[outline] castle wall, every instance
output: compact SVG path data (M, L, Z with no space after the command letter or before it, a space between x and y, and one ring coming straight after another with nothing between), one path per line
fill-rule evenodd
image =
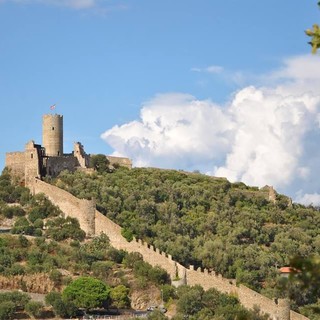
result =
M176 262L172 260L172 257L151 246L139 240L134 239L129 243L121 234L121 227L100 213L101 212L96 211L96 222L95 224L96 234L105 233L109 238L112 245L113 246L118 249L123 249L129 252L137 252L141 254L146 262L150 263L153 266L160 266L168 272L173 280L176 276Z
M23 152L9 152L11 153L6 153L5 164L5 166L11 169L11 172L13 176L21 178L21 179L24 178L25 170L25 153Z
M290 319L293 320L308 320L310 319L302 315L291 310L290 313Z
M106 156L110 163L110 165L114 165L115 164L126 167L130 169L132 168L132 162L129 158L121 157L110 156Z
M186 272L187 284L192 286L195 285L200 285L206 290L211 289L209 288L214 288L221 292L228 294L237 293L238 289L235 284L235 280L223 278L220 274L216 274L213 272L209 272L205 269L203 272L200 267L195 271L192 265Z
M91 200L78 199L66 191L63 190L38 179L33 179L32 183L28 186L34 194L43 193L52 201L52 203L59 207L63 213L67 216L73 217L78 219L80 224L81 229L82 229L86 232L87 236L93 236L95 233L95 202Z
M278 317L278 313L279 309L277 304L272 300L243 285L240 285L239 288L238 292L238 296L239 300L243 306L249 309L253 309L256 306L264 313L277 316L277 317L271 319L283 320L286 320L290 318L283 319Z
M184 277L187 285L200 285L206 290L214 288L221 292L236 295L243 306L251 310L257 306L262 314L269 314L271 320L307 320L308 318L289 310L289 304L284 300L279 300L278 304L272 300L242 285L237 287L233 279L226 279L221 276L207 270L202 271L200 268L196 270L191 265L189 270L173 260L171 256L164 253L150 245L139 240L134 239L129 243L121 234L121 227L103 215L95 209L95 203L92 201L78 199L67 192L35 178L31 188L34 193L44 192L51 201L58 206L66 215L78 218L81 228L89 235L104 233L109 237L111 245L118 249L122 249L131 252L138 252L143 256L144 260L154 266L160 266L168 272L173 281L177 276L183 281Z
M40 165L41 167L40 160L41 155L40 152L40 146L34 144L34 141L31 141L26 144L24 153L25 155L25 182L27 186L35 177L40 178L41 176L40 170L41 172Z
M46 169L46 173L48 176L52 176L54 177L58 175L61 171L66 170L67 170L71 172L75 171L76 169L79 165L78 159L72 155L67 156L65 155L66 156L56 157L48 157L45 162Z
M143 255L144 260L154 266L160 266L168 272L173 281L176 277L180 278L179 283L185 283L189 285L200 285L206 290L214 288L221 292L236 295L243 306L249 309L253 309L256 305L260 309L261 313L270 315L270 319L275 320L308 320L308 318L290 310L288 306L285 302L277 304L272 300L242 285L237 287L234 279L228 279L224 278L220 275L213 272L203 271L199 267L196 271L191 265L189 270L173 260L171 256L161 252L152 246L134 238L132 242L127 242L125 238L121 235L121 227L96 210L96 234L103 232L109 237L111 243L115 248L125 250L129 252L138 252Z
M85 153L83 145L79 142L75 142L77 143L74 143L74 155L78 160L79 164L81 168L87 168L89 165L89 155L88 155Z

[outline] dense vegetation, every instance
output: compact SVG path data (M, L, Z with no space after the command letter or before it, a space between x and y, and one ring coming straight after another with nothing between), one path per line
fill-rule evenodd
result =
M41 273L46 273L50 281L54 283L55 291L50 292L45 299L46 304L52 307L51 311L41 303L31 300L27 294L19 292L0 293L0 320L8 320L17 317L21 318L29 316L42 319L52 316L52 310L58 317L68 317L76 315L80 308L88 310L101 307L130 308L130 295L139 290L143 292L151 287L158 288L159 298L161 289L163 301L168 305L176 304L178 311L174 319L227 319L264 319L257 316L257 311L249 312L241 307L236 298L222 295L214 290L204 291L199 287L181 287L178 291L169 284L168 274L162 269L158 267L153 267L143 261L141 255L137 253L129 253L111 247L108 239L104 234L87 241L82 241L84 236L77 221L69 218L63 219L60 210L51 204L44 195L32 196L27 189L14 184L6 169L0 177L0 222L15 221L11 231L14 235L6 234L0 235L0 275L3 282L6 277L25 276ZM168 319L159 308L148 315L148 319ZM28 284L19 278L19 287L24 291L28 291ZM209 297L214 297L214 301L209 301ZM193 302L195 294L198 298Z
M80 198L96 198L99 210L122 226L124 235L129 239L132 235L142 239L173 256L176 260L185 265L193 265L214 270L229 278L236 278L238 283L243 283L271 297L282 295L277 289L278 268L289 264L293 256L309 257L312 253L317 256L320 252L320 214L318 209L290 203L290 199L279 194L275 204L269 201L267 188L260 190L255 187L249 187L241 183L231 183L224 179L218 179L199 174L168 170L137 168L131 170L120 168L112 172L99 173L88 175L80 172L72 173L64 172L53 182L58 186L67 190ZM298 290L292 289L289 294L293 300L295 309L307 303L316 303L317 297L302 293Z

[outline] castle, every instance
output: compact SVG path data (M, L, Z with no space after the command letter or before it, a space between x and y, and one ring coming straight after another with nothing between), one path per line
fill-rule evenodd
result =
M54 204L60 208L64 216L69 216L78 219L80 226L89 237L104 233L108 236L113 247L131 252L137 252L141 254L144 260L154 266L159 266L167 271L174 285L178 286L182 284L195 285L200 285L206 290L214 288L221 292L237 296L241 304L248 309L258 308L262 314L268 314L270 320L308 320L308 318L291 310L287 299L272 300L256 292L241 284L237 285L234 279L226 279L212 271L199 269L195 270L193 266L185 267L173 260L171 255L162 252L157 248L138 239L128 242L121 233L121 227L97 210L95 200L78 199L68 192L46 182L41 179L47 176L54 177L64 170L89 170L90 155L86 154L80 141L75 143L73 152L69 154L63 154L63 116L55 114L43 115L43 130L42 145L35 144L34 141L28 141L23 152L14 152L6 153L6 167L10 168L13 175L17 177L30 189L33 194L44 193ZM106 156L111 166L116 164L132 168L132 161L127 158L114 157ZM266 187L270 201L275 201L275 192L272 187Z
M74 142L74 149L72 153L64 153L63 148L63 116L56 114L47 114L43 116L42 127L42 145L36 143L32 140L26 143L24 152L10 152L6 153L5 166L9 168L14 176L19 178L23 184L28 185L31 180L35 178L42 178L47 176L54 177L64 170L74 171L80 169L84 170L89 169L90 159L91 155L85 153L83 145L79 142ZM118 165L132 168L132 163L130 159L120 157L106 156L111 166Z

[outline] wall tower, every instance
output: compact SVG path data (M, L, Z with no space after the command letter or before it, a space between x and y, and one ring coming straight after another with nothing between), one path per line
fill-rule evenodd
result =
M56 114L47 114L43 116L42 140L42 144L45 149L46 156L63 156L63 116Z

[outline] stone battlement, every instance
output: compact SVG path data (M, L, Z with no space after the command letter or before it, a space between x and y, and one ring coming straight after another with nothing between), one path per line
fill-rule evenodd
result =
M97 235L104 233L109 237L111 245L118 249L122 249L131 252L137 252L141 254L144 260L154 266L159 266L167 271L171 278L173 284L201 285L206 290L213 288L221 292L237 296L241 304L248 309L259 308L261 313L268 314L271 320L307 320L308 318L301 315L290 310L287 303L282 300L276 302L243 285L237 286L234 279L226 279L212 270L203 269L199 268L195 269L191 264L188 269L172 259L172 256L139 239L134 238L130 243L121 235L121 227L112 221L95 209L95 202L91 200L81 200L75 197L66 191L51 185L38 179L34 179L34 183L28 186L33 193L43 193L66 214L78 219L81 227L90 236Z

